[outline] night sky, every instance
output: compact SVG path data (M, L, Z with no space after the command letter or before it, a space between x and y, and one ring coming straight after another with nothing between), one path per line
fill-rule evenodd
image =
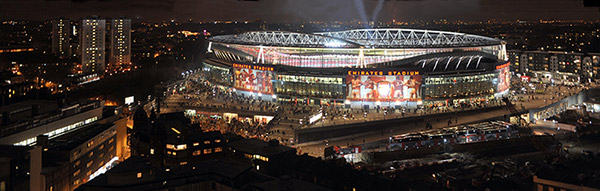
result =
M259 19L274 22L315 21L389 21L393 19L400 21L441 19L477 21L492 19L507 20L537 20L541 19L586 20L600 20L600 12L598 7L584 7L582 0L398 0L267 0L250 1L238 0L0 0L0 19L24 19L43 20L59 17L64 17L76 19L92 15L107 17L125 16L132 18L139 17L144 20L156 21L193 19L197 21L226 20L252 20Z

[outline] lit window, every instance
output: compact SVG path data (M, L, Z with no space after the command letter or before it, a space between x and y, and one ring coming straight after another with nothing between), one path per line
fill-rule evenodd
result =
M175 150L176 149L174 145L170 144L166 144L166 148L168 149Z
M210 144L211 142L207 140L208 141L204 141L204 144Z
M204 149L204 154L208 154L212 153L211 149Z
M185 160L184 162L180 162L180 165L187 165L187 162Z
M80 169L77 170L77 171L73 173L73 177L75 177L79 175L80 173Z
M138 180L140 178L142 178L142 172L138 172L137 175Z
M220 147L216 147L214 150L215 154L217 152L222 152L222 148Z
M193 156L197 156L202 154L202 151L200 150L196 150L193 152Z
M193 143L193 146L198 146L199 144L200 143L197 142Z
M87 145L88 148L92 146L93 146L94 142L92 141L90 141Z
M219 139L214 140L215 143L220 143L222 141Z
M154 154L154 149L152 147L150 150L150 154L154 155L152 154Z
M87 163L86 166L88 169L93 163L93 161L91 161Z

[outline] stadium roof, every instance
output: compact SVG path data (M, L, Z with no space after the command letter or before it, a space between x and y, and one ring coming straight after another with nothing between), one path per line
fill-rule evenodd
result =
M498 45L502 44L502 41L494 38L454 32L412 29L356 29L336 32L324 32L311 34L294 32L274 31L257 31L247 32L236 35L223 35L210 38L210 41L216 42L236 44L289 47L355 48L434 48L457 47L470 47L475 46Z

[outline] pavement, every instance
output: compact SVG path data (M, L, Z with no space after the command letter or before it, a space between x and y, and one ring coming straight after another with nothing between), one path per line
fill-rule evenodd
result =
M387 140L390 136L422 130L424 127L424 123L419 126L414 126L414 124L403 124L386 129L383 133L379 132L374 132L370 134L359 135L350 137L346 137L342 139L331 140L319 142L313 142L306 144L301 144L295 145L300 152L316 157L323 157L323 149L332 145L344 146L349 145L359 145L372 142L380 142L383 140ZM569 90L565 87L559 88L550 86L544 94L532 94L518 95L525 99L522 101L512 102L520 110L528 110L545 106L553 103L573 94L579 93L582 89L573 89ZM453 117L442 119L434 119L425 117L425 124L430 123L434 128L439 128L448 127L448 120L451 120L452 125L473 123L483 120L501 117L511 114L509 110L505 107L495 110L486 112L470 114L465 114L462 112L456 112L457 117ZM530 99L529 96L536 96L535 100ZM412 115L422 115L420 114L407 114L407 116Z
M341 146L350 145L358 145L371 142L380 142L387 139L392 135L417 131L423 129L425 124L429 123L435 128L440 128L447 127L449 119L453 125L477 122L482 120L500 117L511 114L507 108L503 107L498 109L486 112L466 114L460 110L448 109L446 113L452 113L448 118L426 118L432 114L437 114L442 112L424 113L420 111L415 113L411 111L404 114L398 110L394 112L390 112L385 115L382 111L371 110L364 118L361 109L350 110L355 117L351 119L339 117L334 119L327 118L309 126L299 124L299 119L304 118L312 114L290 114L287 120L277 121L272 129L274 132L271 136L271 138L282 140L283 145L294 146L302 153L306 153L312 156L319 157L323 155L323 149L331 145L337 145ZM425 123L416 126L413 124L398 124L381 131L353 135L336 139L300 144L293 144L294 130L300 128L323 127L334 125L357 123L369 121L406 117L413 117L420 116L425 117ZM544 94L528 94L516 95L521 101L512 102L519 110L526 110L543 107L561 99L579 92L582 88L568 88L548 87ZM167 97L165 101L166 107L161 106L161 113L184 111L192 106L184 105L191 101L184 97L187 95L175 94ZM202 100L200 104L218 105L227 106L227 101L214 100ZM197 110L205 110L213 112L218 112L223 109L213 108L206 108L196 107ZM248 107L252 110L259 112L262 111L256 107ZM247 112L239 109L238 113ZM536 99L531 99L532 95ZM187 96L195 96L191 94Z

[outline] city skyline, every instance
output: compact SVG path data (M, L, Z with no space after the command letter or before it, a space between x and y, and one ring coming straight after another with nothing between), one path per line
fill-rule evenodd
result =
M363 0L345 1L340 0L328 1L315 0L303 1L282 0L240 1L227 0L223 1L202 1L172 0L166 1L152 0L148 1L134 0L124 2L116 1L70 1L66 0L50 1L26 0L22 1L14 1L0 2L0 19L44 20L48 18L66 17L71 19L82 18L91 15L100 15L104 17L118 17L123 16L151 21L186 20L192 19L197 21L230 20L240 21L249 20L263 20L271 22L341 21L385 22L395 20L399 21L444 19L451 20L482 21L493 19L500 20L544 20L549 19L594 21L600 19L600 12L597 7L584 7L583 1L561 0L544 1L540 0L526 1L513 0L503 1L477 0L458 0L454 1L440 0L396 1Z

